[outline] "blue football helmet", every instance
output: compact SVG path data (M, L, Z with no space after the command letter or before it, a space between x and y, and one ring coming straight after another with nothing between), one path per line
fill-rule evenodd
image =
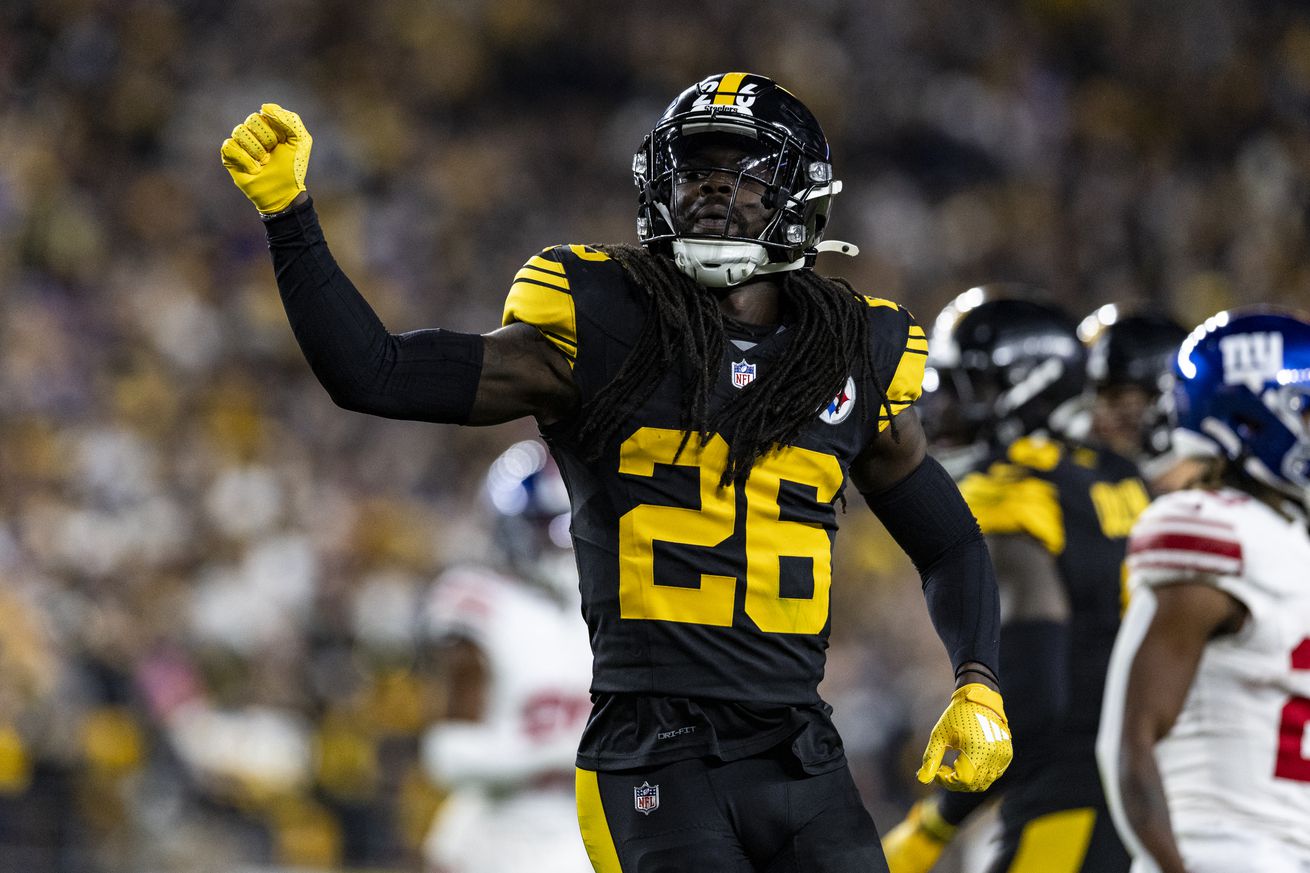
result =
M524 440L509 447L490 466L484 484L484 498L492 518L492 537L500 560L523 580L536 583L562 594L576 594L578 579L570 532L570 500L565 483L554 460L544 445L536 440Z
M1286 311L1264 308L1220 312L1197 327L1183 343L1174 366L1176 380L1172 394L1176 444L1194 452L1224 457L1255 479L1310 506L1310 320Z

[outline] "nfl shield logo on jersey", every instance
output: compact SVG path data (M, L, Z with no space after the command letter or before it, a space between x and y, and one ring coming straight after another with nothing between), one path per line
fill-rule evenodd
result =
M820 411L820 417L823 422L832 425L838 424L845 420L854 409L855 391L855 384L852 377L848 378L842 391Z
M659 808L659 785L652 786L646 781L640 786L634 787L634 806L636 810L647 816Z
M744 359L740 362L733 362L731 366L733 386L739 389L744 387L755 379L756 375L756 364L746 362Z

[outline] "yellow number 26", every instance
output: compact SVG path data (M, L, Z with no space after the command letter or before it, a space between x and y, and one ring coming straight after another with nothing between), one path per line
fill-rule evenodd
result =
M645 427L638 430L621 445L619 473L634 476L653 477L656 464L685 466L698 469L700 506L690 507L639 504L620 517L620 605L622 618L658 620L721 626L732 625L737 577L701 574L699 587L660 584L655 575L655 542L714 548L732 538L736 525L736 486L718 487L728 455L728 445L717 433L702 447L694 436L674 462L683 434L679 430ZM817 503L831 503L843 481L842 469L833 455L786 445L756 462L745 484L746 615L764 632L812 634L820 632L827 622L831 581L831 546L827 530L818 522L783 520L779 498L784 481L814 489ZM782 557L811 560L813 571L813 596L789 598L782 593Z

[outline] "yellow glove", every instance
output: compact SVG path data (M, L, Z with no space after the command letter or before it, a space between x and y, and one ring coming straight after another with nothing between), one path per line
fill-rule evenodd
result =
M220 151L223 166L228 170L236 184L262 214L272 214L286 209L298 194L306 189L305 178L312 145L312 138L298 115L272 103L264 103L258 113L253 113L233 129L232 136L223 142Z
M983 791L1003 774L1013 757L1011 735L1000 694L979 683L971 683L955 690L945 711L933 729L917 777L920 782L927 784L935 778L947 789L957 791ZM953 765L943 765L943 759L948 748L959 750Z
M904 820L894 827L882 840L883 848L891 873L928 873L932 868L957 831L957 827L943 820L932 798L914 804Z

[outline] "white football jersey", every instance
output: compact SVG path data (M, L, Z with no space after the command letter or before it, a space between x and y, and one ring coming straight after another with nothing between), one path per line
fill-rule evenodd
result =
M484 724L538 745L549 743L571 747L574 754L590 711L591 649L579 602L560 603L546 592L479 567L460 567L445 572L436 582L429 605L428 628L433 636L458 636L476 643L488 661L490 681ZM573 753L560 763L570 781L573 777Z
M433 777L454 789L444 802L425 843L425 855L434 869L456 873L509 873L532 870L541 873L590 873L591 868L578 829L573 791L576 750L590 712L591 654L587 632L578 601L562 604L545 592L482 568L456 568L440 576L429 601L426 618L429 634L467 638L481 649L487 661L489 680L484 718L480 723L447 722L433 726L425 742L425 757Z
M1181 491L1159 498L1140 516L1131 535L1127 565L1131 604L1111 660L1099 745L1118 741L1129 667L1154 613L1153 586L1189 579L1215 585L1243 603L1250 614L1239 632L1217 637L1207 644L1180 715L1168 735L1156 745L1156 757L1168 801L1172 825L1185 857L1193 864L1205 840L1217 834L1251 834L1256 840L1286 847L1288 859L1310 860L1310 538L1304 521L1292 521L1238 490ZM1100 748L1102 767L1117 759L1112 748Z

